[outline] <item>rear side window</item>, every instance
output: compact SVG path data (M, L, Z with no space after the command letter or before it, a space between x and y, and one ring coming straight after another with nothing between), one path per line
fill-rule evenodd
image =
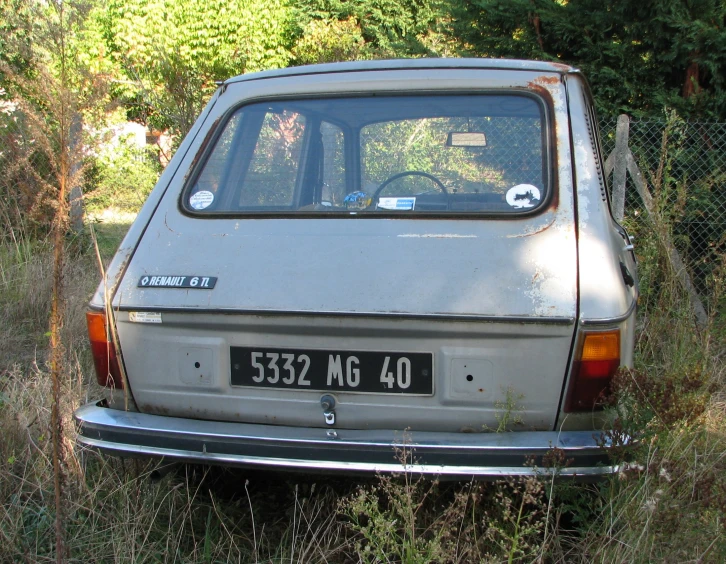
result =
M264 117L244 180L243 189L239 190L240 197L238 204L240 209L253 208L257 206L277 206L288 207L292 206L295 189L299 172L305 128L305 117L297 112L284 110L279 112L268 112Z
M534 210L542 205L551 190L547 119L541 99L513 92L507 95L350 97L330 99L289 100L245 105L232 113L185 189L182 201L187 212L202 214L305 214L310 212L342 215L495 213L507 214Z

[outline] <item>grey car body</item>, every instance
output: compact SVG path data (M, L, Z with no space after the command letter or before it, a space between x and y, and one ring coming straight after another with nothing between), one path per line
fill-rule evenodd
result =
M222 84L177 151L123 241L89 307L106 315L108 341L121 366L106 399L77 409L78 442L108 452L227 464L324 471L397 471L403 468L431 474L486 477L532 473L552 448L561 449L571 465L557 470L566 476L612 472L602 438L607 419L594 407L569 408L585 336L602 332L617 336L617 365L632 364L637 283L636 267L628 235L611 217L591 95L582 74L566 65L510 60L426 59L318 65L243 75ZM393 168L368 133L402 136L406 150L417 143L422 124L440 123L437 112L446 117L443 128L465 123L435 143L454 148L437 167L453 179L455 158L473 168L509 143L497 162L504 172L493 174L492 160L483 174L496 186L488 197L478 187L457 189L428 169ZM242 178L258 192L270 174L291 188L246 203ZM285 158L270 153L285 134L292 135ZM272 123L269 145L249 137ZM507 141L515 123L530 128L515 141ZM322 170L338 159L338 172ZM501 430L506 415L517 423ZM377 166L392 172L373 178Z

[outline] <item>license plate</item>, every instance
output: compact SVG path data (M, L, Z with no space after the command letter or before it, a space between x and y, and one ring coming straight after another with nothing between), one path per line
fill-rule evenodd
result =
M403 353L359 351L280 349L231 346L231 386L277 388L301 390L420 395L433 395L433 353Z

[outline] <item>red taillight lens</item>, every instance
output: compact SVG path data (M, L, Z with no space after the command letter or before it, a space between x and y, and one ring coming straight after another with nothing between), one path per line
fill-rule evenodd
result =
M583 335L578 356L573 366L573 371L564 410L566 412L574 412L591 411L602 407L602 399L609 393L611 381L620 364L620 332L617 330L604 332L588 332Z
M115 348L113 344L108 337L107 325L105 312L101 311L88 311L86 314L89 338L98 383L102 386L119 389L123 389L123 381Z

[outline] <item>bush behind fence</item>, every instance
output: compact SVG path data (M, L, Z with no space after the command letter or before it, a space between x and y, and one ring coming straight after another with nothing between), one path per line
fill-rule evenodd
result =
M726 122L713 122L683 121L672 115L664 120L634 120L630 122L629 147L647 182L660 216L668 222L673 235L674 245L691 272L697 290L707 302L713 290L713 279L723 262L726 251ZM647 212L629 175L626 186L625 224L631 229L647 228ZM609 117L599 121L605 157L615 149L616 118Z

